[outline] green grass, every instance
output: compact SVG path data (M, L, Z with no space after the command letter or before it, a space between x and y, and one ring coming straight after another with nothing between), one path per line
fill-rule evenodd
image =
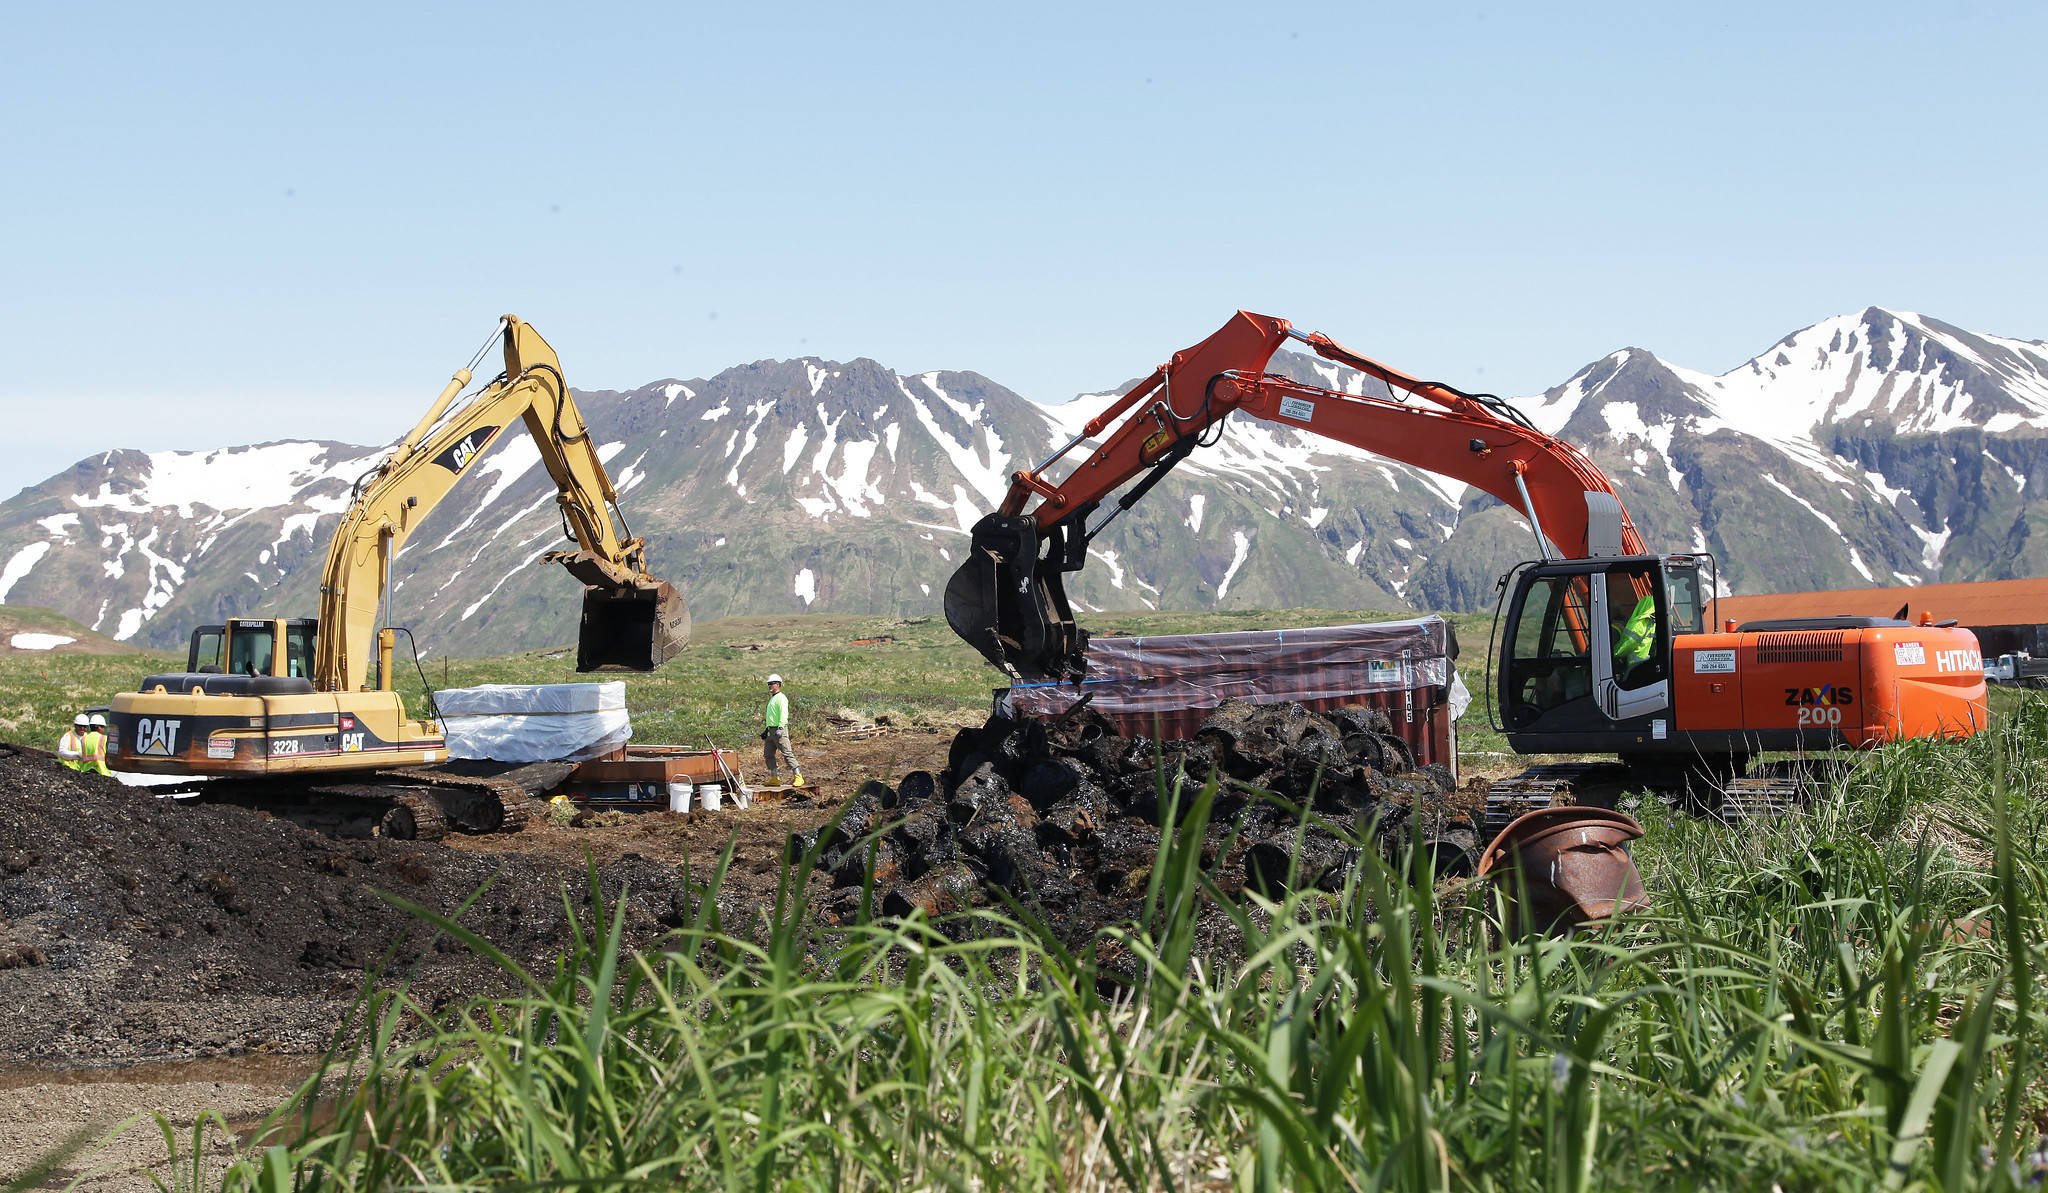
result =
M1637 849L1655 910L1575 939L1521 939L1500 933L1499 891L1435 887L1367 860L1341 892L1237 903L1211 884L1199 845L1210 793L1196 791L1184 835L1162 845L1140 921L1097 942L1140 958L1144 980L1122 988L1022 915L981 913L942 930L921 919L826 930L803 903L800 861L773 909L746 923L723 923L706 887L691 924L641 955L619 949L622 910L592 893L585 935L551 972L525 973L453 919L420 916L503 967L509 990L434 1009L410 999L402 982L372 986L333 1057L217 1186L225 1189L520 1188L916 1189L2036 1189L2044 1115L2048 878L2048 701L2029 696L1976 739L1892 746L1845 774L1802 817L1734 830L1642 807L1649 833ZM1198 947L1197 916L1227 917L1224 947Z
M89 654L55 654L36 652L0 656L0 738L52 750L77 713L89 706L108 704L116 691L134 690L145 674L183 667L183 658L157 653Z

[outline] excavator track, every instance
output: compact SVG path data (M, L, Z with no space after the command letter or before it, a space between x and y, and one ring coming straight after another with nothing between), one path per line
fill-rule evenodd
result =
M1748 774L1731 779L1722 786L1714 812L1717 817L1729 823L1778 818L1796 813L1815 780L1815 765L1795 760L1760 764Z
M435 841L445 837L450 827L437 801L424 790L403 788L373 783L332 785L313 789L312 794L330 804L353 804L366 816L375 816L373 835L399 840Z
M194 785L193 791L202 801L248 807L330 836L360 838L379 836L402 840L439 840L452 831L475 834L520 832L540 805L541 795L559 784L574 766L569 763L537 763L509 769L488 764L457 763L377 771L351 782L309 783L302 779L224 779Z
M446 763L376 772L380 779L425 786L433 795L452 824L461 831L472 833L517 832L544 809L546 794L557 789L576 767L571 762L539 762L514 766L474 761Z
M1552 806L1603 802L1598 797L1619 791L1628 781L1629 769L1623 764L1608 762L1570 762L1535 765L1512 777L1492 781L1488 787L1482 830L1489 838L1525 813Z
M1647 788L1669 792L1681 808L1728 823L1771 819L1795 813L1813 782L1813 765L1794 760L1760 764L1747 774L1712 779L1679 769L1642 771L1617 762L1574 762L1537 765L1513 777L1492 781L1487 792L1483 830L1496 833L1520 815L1545 807L1578 803L1611 803L1622 791Z
M365 782L309 783L302 779L252 779L230 778L195 784L190 791L200 802L245 807L332 837L351 838L387 837L403 840L440 840L452 827L432 789L411 783Z
M497 778L449 773L433 767L418 767L376 772L377 778L395 783L416 784L435 802L451 826L462 832L477 834L520 831L529 818L527 807L532 794L517 784Z

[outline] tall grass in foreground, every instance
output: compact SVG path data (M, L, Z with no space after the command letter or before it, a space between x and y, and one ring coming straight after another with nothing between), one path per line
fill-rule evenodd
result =
M657 952L622 952L623 907L603 903L552 973L527 973L453 919L419 914L503 968L517 991L434 1010L391 988L366 995L345 1049L314 1079L222 1181L226 1189L530 1188L1587 1189L2039 1188L2045 1089L2043 776L2048 706L2036 701L1969 743L1907 743L1841 776L1805 816L1736 830L1651 810L1640 855L1657 909L1606 930L1563 940L1503 937L1492 893L1444 890L1366 858L1340 893L1297 893L1278 903L1222 897L1205 871L1200 842L1213 793L1191 791L1185 831L1161 847L1139 923L1074 956L1021 912L825 929L804 903L803 858L758 923L724 924L706 885L691 921ZM1147 981L1118 987L1095 968L1113 950L1140 958Z

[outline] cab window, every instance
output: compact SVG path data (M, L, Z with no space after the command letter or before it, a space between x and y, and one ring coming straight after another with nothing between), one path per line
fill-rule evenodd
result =
M286 626L286 675L295 678L310 678L314 643L315 624L311 622L288 622Z
M193 637L188 660L188 671L196 673L220 673L223 668L223 647L225 636L224 627L210 626L196 631Z
M256 676L271 674L274 655L274 626L268 622L234 623L230 628L229 670L234 674Z
M1704 620L1704 603L1701 596L1701 578L1698 568L1690 566L1682 567L1666 567L1666 596L1672 634L1694 634L1706 632Z
M1592 693L1590 658L1590 584L1586 575L1541 577L1530 583L1516 624L1507 674L1507 715L1511 728L1527 725L1544 712Z
M1640 565L1610 569L1606 576L1606 597L1613 676L1622 689L1634 689L1663 678L1663 662L1666 652L1658 568Z

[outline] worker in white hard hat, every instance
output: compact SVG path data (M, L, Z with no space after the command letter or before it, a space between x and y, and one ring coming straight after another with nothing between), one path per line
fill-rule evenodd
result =
M770 695L765 708L765 725L761 736L764 743L764 763L768 772L769 786L780 786L780 769L778 754L789 761L792 774L792 786L804 786L799 763L792 752L789 731L789 701L782 691L783 680L779 674L771 674L767 679Z
M82 741L82 756L78 769L83 772L112 776L107 764L108 743L107 720L103 714L95 713L89 717L89 729Z
M83 712L74 717L73 725L60 739L57 752L60 762L73 770L83 770L84 741L90 730L90 717Z

